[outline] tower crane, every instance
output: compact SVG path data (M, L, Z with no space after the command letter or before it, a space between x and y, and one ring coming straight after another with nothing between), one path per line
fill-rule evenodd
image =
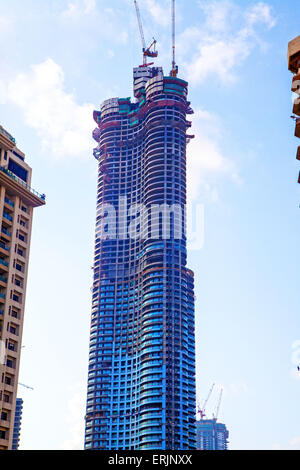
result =
M178 73L178 66L176 65L176 61L175 57L176 53L176 25L175 18L176 14L175 5L175 0L172 0L172 69L170 73L171 77L177 77Z
M211 395L215 385L215 383L213 383L210 389L207 397L202 407L201 408L198 404L198 413L200 413L200 416L202 420L206 415L205 412L208 401Z
M134 0L138 23L142 43L143 61L143 67L145 67L153 64L148 64L147 61L147 57L155 58L158 56L158 52L156 48L157 41L153 38L153 40L149 47L146 47L145 37L144 34L141 16L140 11L137 0Z
M216 421L217 421L219 413L221 402L222 401L223 387L220 392L219 398L216 410L215 415L213 415L213 419Z
M22 386L27 389L31 390L35 390L33 388L29 386L19 382L18 385Z

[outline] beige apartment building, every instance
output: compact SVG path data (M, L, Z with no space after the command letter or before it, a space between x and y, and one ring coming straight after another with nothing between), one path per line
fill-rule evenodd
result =
M15 139L0 125L0 450L11 450L15 408L18 383L24 312L29 256L33 209L45 204L45 196L39 194L31 188L31 176L32 170L24 160L26 156L17 148Z
M300 95L300 35L288 43L288 66L289 70L293 73L292 86L292 91L297 94ZM293 112L295 119L296 124L295 129L295 136L300 138L300 96L294 99ZM300 160L300 146L298 146L296 159ZM299 172L298 182L300 183L300 174Z

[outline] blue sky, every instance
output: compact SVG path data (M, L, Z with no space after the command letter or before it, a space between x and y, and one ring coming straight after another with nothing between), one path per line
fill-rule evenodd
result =
M177 34L179 75L190 82L190 97L195 113L193 117L195 138L188 150L189 200L205 206L205 239L202 249L189 252L189 267L195 271L198 399L203 401L212 383L225 387L220 418L229 428L231 449L300 449L300 381L295 372L295 365L300 358L300 331L299 270L300 188L297 182L299 166L295 158L298 142L293 136L291 81L286 58L288 41L300 34L297 0L280 1L224 0L213 1L177 0ZM47 195L47 207L36 209L33 231L20 381L35 388L33 392L19 387L19 395L25 399L21 445L23 449L80 449L83 445L83 424L87 370L97 166L92 154L92 112L105 98L132 96L132 67L141 63L140 42L132 0L57 0L0 0L0 42L1 52L0 89L0 121L15 137L33 171L33 188ZM170 0L139 0L147 39L157 37L160 54L157 63L169 72L171 62L170 41ZM208 415L214 411L218 395L216 390L207 407Z

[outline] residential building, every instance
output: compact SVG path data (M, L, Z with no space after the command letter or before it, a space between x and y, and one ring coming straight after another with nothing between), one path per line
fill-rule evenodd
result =
M292 91L298 95L294 101L293 109L293 113L295 116L295 136L300 138L300 36L299 36L288 43L288 68L294 75L292 82ZM298 146L296 159L300 160L300 146ZM299 173L298 181L300 184L300 171Z
M31 176L32 170L26 162L24 153L17 148L15 139L0 125L0 450L7 450L12 448L13 432L21 348L28 267L33 210L34 208L45 204L45 196L39 194L31 188Z

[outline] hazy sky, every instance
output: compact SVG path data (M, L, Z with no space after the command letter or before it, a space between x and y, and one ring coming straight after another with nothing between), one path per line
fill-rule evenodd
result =
M205 239L202 249L189 252L189 267L195 271L197 340L197 383L199 400L203 401L213 381L217 386L207 408L209 416L215 410L220 386L225 387L220 418L229 428L231 449L300 449L300 381L295 371L300 355L299 245L300 217L300 189L297 178L300 167L295 158L298 142L293 136L291 75L287 70L287 42L299 34L299 2L295 0L254 1L250 0L178 0L177 36L180 77L190 82L190 97L195 113L193 117L196 138L188 149L189 200L205 205ZM91 295L97 164L93 157L92 112L105 98L132 96L132 67L141 64L140 42L133 0L0 0L0 123L13 134L33 169L33 188L47 195L47 207L35 209L20 381L33 387L34 391L19 387L19 395L25 399L21 443L22 449L81 449L83 442ZM160 56L156 63L163 66L167 75L171 67L170 0L139 0L148 43L154 35L158 42Z

